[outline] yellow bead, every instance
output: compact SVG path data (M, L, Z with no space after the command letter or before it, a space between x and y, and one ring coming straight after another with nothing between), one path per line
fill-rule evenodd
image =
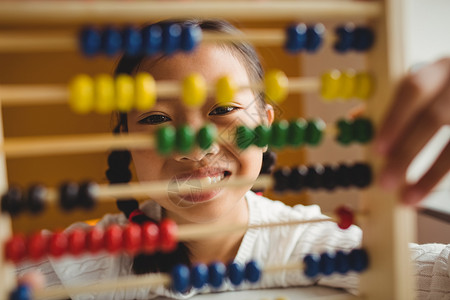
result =
M116 106L119 111L124 112L130 111L134 105L134 81L132 77L126 74L121 74L116 77Z
M271 70L266 73L264 80L264 85L265 89L266 99L278 103L280 103L286 99L288 92L288 88L289 82L287 77L282 71L278 70Z
M151 108L155 104L156 100L156 84L154 78L148 73L140 72L135 77L135 103L136 109L141 110L146 110Z
M359 73L356 75L355 84L355 86L356 84L354 97L357 98L361 99L366 100L371 96L373 89L373 80L371 75L366 72L362 72L364 73Z
M110 75L106 74L100 74L96 76L94 83L95 85L95 101L94 105L96 112L101 113L109 113L115 109L115 93L114 80Z
M72 110L77 113L83 114L87 113L91 111L93 107L94 97L94 86L92 78L89 76L84 74L80 74L73 79L69 85L69 90L70 94L69 99L69 104Z
M354 97L355 90L356 84L356 79L355 81L356 76L355 72L351 70L342 73L340 79L339 78L340 83L340 87L339 98L341 98L345 100L348 100Z
M323 74L322 77L321 97L325 100L331 101L339 97L340 87L340 81L341 75L340 71L336 70L331 71Z
M233 81L229 76L224 76L219 79L216 83L216 99L217 103L224 104L230 103L234 98L235 93L236 89L235 83Z
M206 83L204 79L201 75L197 74L191 74L184 79L182 86L182 99L185 105L189 107L197 107L202 106L206 99L207 94L206 89Z

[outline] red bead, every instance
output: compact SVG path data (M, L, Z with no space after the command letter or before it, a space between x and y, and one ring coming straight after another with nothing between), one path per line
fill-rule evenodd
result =
M123 231L123 247L125 251L131 255L135 254L140 250L141 246L142 236L141 231L141 227L135 223L131 223L127 225Z
M75 256L80 254L83 253L86 247L86 235L85 231L79 228L75 229L73 229L68 235L68 245L69 245L68 249L70 254L75 255Z
M118 253L122 248L122 229L119 225L115 224L109 225L105 232L104 239L105 247L108 252L112 254Z
M96 253L103 249L104 247L104 231L101 229L97 227L93 227L87 232L86 237L86 250L92 253Z
M32 235L28 238L28 244L27 242L28 250L28 256L29 256L31 260L37 261L39 260L47 254L48 240L49 240L48 236L43 235L41 232L39 232Z
M50 255L56 258L61 257L67 251L68 247L68 240L66 235L62 232L55 232L49 237L48 250Z
M337 213L339 219L337 223L340 229L346 229L350 227L354 222L354 216L353 212L351 208L345 206L341 206L336 209L336 215Z
M20 235L15 235L9 239L5 244L5 258L15 263L17 263L24 259L26 255L26 240L24 236Z
M160 222L160 250L163 252L170 252L176 249L177 243L177 224L173 221L169 219L165 219Z
M150 222L147 222L142 225L142 251L148 254L153 253L157 250L159 242L159 230L158 226L154 223Z

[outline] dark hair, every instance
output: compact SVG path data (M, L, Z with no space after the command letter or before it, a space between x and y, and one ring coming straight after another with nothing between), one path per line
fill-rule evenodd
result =
M157 253L152 255L140 254L134 257L133 270L136 274L140 274L152 272L169 272L175 265L180 263L188 265L192 265L189 259L189 250L183 243L179 243L176 251L168 254L163 254ZM263 76L263 70L255 49L250 44L243 42L237 43L218 43L218 45L224 49L229 50L245 67L251 82L258 82L262 80ZM129 169L130 160L131 160L129 151L112 151L108 158L108 168L106 175L110 183L125 183L131 181L131 173ZM241 32L229 23L221 20L194 20L174 21L169 23L176 23L182 26L198 26L204 31L216 32L234 34ZM131 74L138 69L146 56L135 56L133 57L123 56L118 63L115 72L116 75L122 73ZM121 199L117 201L117 207L129 218L133 211L138 210L138 202L134 199ZM127 113L116 113L117 120L117 124L114 128L113 132L117 134L123 131L128 131L127 120ZM263 157L262 174L270 173L274 164L274 154L270 152L266 152ZM143 223L147 221L157 222L142 214L135 214L130 221L137 223ZM257 100L260 104L260 108L264 111L265 102L263 93L259 91L256 95ZM168 21L157 23L162 25ZM162 56L153 59L158 60Z

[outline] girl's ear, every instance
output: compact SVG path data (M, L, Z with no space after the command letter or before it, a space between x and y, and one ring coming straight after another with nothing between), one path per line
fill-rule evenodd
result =
M265 108L268 124L266 125L271 126L274 120L274 110L271 104L265 104Z

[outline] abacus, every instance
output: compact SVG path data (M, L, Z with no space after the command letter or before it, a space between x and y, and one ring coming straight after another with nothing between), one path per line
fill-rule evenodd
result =
M53 25L68 23L76 25L94 21L101 24L108 22L141 22L162 18L214 17L237 20L301 20L305 22L325 20L368 19L369 27L339 26L334 37L320 25L311 26L301 23L288 27L285 33L275 30L249 31L241 36L207 35L192 29L147 27L141 32L130 26L120 29L112 27L82 27L79 46L74 35L56 31L51 34L36 36L1 33L0 51L65 51L80 47L86 56L115 55L121 50L130 55L143 51L148 55L157 52L191 51L197 43L244 39L260 45L283 45L291 53L305 52L312 53L320 47L335 47L336 51L367 51L367 67L376 79L376 88L368 73L336 72L327 73L321 78L288 78L281 72L268 72L263 83L255 88L264 90L271 100L281 103L288 92L320 92L327 101L337 98L346 99L356 97L366 99L369 118L352 121L340 120L332 130L325 130L322 122L299 120L292 122L280 121L270 128L237 128L237 144L241 149L251 146L280 148L284 146L317 145L324 133L334 135L341 144L370 141L373 129L379 124L391 98L393 89L403 71L401 55L401 1L386 0L365 2L299 1L244 1L176 2L171 1L129 2L111 1L75 3L71 1L4 2L0 3L0 23L6 25L43 23ZM305 274L312 275L368 269L362 274L361 299L413 299L413 286L408 264L407 242L412 240L405 224L411 224L411 211L398 205L395 196L382 191L373 183L383 162L367 150L367 162L335 168L331 166L276 170L273 177L263 177L254 185L273 186L278 191L325 187L330 190L337 186L371 187L362 192L361 207L364 251L357 249L349 253L337 253L333 259L326 253L321 254L320 260L308 255L299 265L272 268L305 268ZM79 76L68 86L0 86L0 100L2 105L46 104L67 101L76 113L96 112L108 113L114 110L127 111L135 107L142 109L151 107L158 95L183 95L187 106L201 105L207 93L215 93L219 102L229 102L237 88L227 77L220 80L215 87L206 86L202 79L194 76L187 78L183 83L155 82L149 75L141 74L135 78L125 76L114 79L107 76L89 77ZM35 143L29 139L1 140L1 174L2 210L14 216L23 210L21 191L8 186L6 171L6 157L15 157L89 151L104 151L112 147L156 147L162 156L173 151L189 152L196 143L202 148L208 148L215 139L215 129L206 125L198 134L187 128L165 128L155 137L142 136L110 137L96 135L65 138L57 137ZM88 182L75 186L67 184L59 191L33 186L28 197L29 211L41 212L46 203L60 200L63 208L70 209L79 204L91 208L96 199L164 192L157 184L101 186ZM140 248L170 250L174 247L174 225L169 221L159 228L161 245L155 245L154 228L109 228L104 246L111 252L124 251L135 254ZM20 295L22 286L17 287L11 261L19 261L26 256L25 240L12 236L9 216L3 213L0 217L0 299L9 299L9 294ZM195 287L206 285L205 267L211 275L209 285L218 286L226 273L223 265L211 265L189 270L182 266L178 267L171 276L149 276L141 282L135 278L123 281L123 287L144 283L170 284L178 291L187 290L190 276ZM56 233L51 236L55 246L50 246L52 255L59 256L65 254L54 240L64 240L71 245L72 255L84 251L78 241L88 235L91 240L89 251L97 251L102 247L95 243L95 234L77 231L68 236ZM244 280L255 282L260 278L262 271L255 262L249 262L244 270L235 265L227 266L231 281L237 285ZM227 229L213 228L206 230L194 226L179 228L178 238L190 238ZM43 256L42 236L30 236L26 243L35 245L30 255L38 257ZM36 292L35 296L42 299L67 295L60 290ZM340 225L349 227L349 213L340 209ZM142 231L147 232L145 244L137 244L135 239ZM349 173L354 179L338 180L337 172ZM124 250L118 240L122 237L130 241ZM118 282L102 285L98 290L106 290ZM249 184L243 178L228 184ZM269 224L275 226L287 224Z

